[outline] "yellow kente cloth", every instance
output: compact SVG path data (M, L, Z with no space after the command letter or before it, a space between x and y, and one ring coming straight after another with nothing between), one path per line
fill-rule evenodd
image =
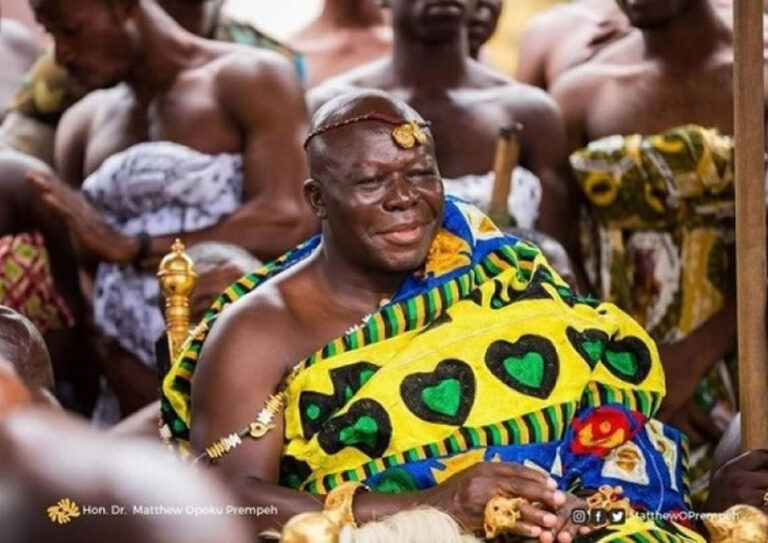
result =
M513 461L551 474L569 491L590 491L605 483L621 484L634 508L659 512L685 509L684 450L678 434L651 420L665 392L664 376L655 346L640 326L613 305L575 295L555 273L536 246L502 235L479 210L448 198L443 227L432 246L424 269L406 280L393 300L341 337L334 339L297 366L285 385L285 437L280 484L322 495L347 480L364 481L379 493L426 489L477 463L487 461ZM198 352L218 314L279 268L296 257L292 253L232 286L216 303L164 381L163 416L173 435L184 441L192 423L188 399ZM629 535L667 534L667 541L704 541L680 527L635 519L625 535L608 528L589 541L633 541ZM298 250L306 256L318 243ZM626 469L620 458L635 458Z

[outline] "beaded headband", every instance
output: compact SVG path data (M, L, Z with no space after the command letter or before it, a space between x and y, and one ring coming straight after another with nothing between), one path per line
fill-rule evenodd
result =
M416 121L412 120L408 121L402 118L387 115L378 113L369 113L337 122L320 126L309 134L304 143L304 148L306 148L312 138L332 130L360 122L373 121L381 122L394 126L392 133L392 138L398 146L405 149L409 149L413 147L417 144L424 144L428 141L427 136L423 129L430 126L430 122Z

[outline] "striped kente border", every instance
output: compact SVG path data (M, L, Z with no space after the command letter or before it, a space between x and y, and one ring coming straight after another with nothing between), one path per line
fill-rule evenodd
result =
M544 443L561 439L575 414L576 402L568 402L553 406L512 419L479 427L461 427L443 441L422 446L399 453L372 460L356 468L347 470L305 482L302 489L315 494L324 494L346 481L363 481L383 471L410 463L464 452L468 450L490 446L523 445L535 443Z
M458 301L466 297L481 284L511 268L516 268L521 275L530 278L534 266L533 261L519 258L520 248L523 244L519 243L513 247L502 246L487 255L482 261L475 265L467 272L422 294L402 302L389 305L376 313L364 324L333 340L306 359L303 365L307 367L340 354L382 341L406 332L419 329L432 321L446 309ZM538 251L528 250L525 254L538 255Z
M652 528L641 532L629 535L621 535L608 539L601 539L599 543L689 543L695 540L685 537L681 537L656 528Z
M636 390L625 389L621 389L592 381L588 384L586 389L582 398L582 405L589 407L596 407L613 403L623 404L629 410L636 411L650 418L656 413L661 403L662 397L659 393Z
M687 435L680 433L681 439L681 460L680 458L682 473L683 495L685 503L690 507L692 507L691 494L690 471L689 473L690 465L690 443Z

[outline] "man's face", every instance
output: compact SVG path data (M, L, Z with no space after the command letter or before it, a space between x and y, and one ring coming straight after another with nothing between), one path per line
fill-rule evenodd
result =
M627 17L632 25L641 29L651 29L665 26L670 22L680 13L687 3L687 0L617 0L618 5Z
M470 44L473 50L477 50L490 39L496 28L501 11L503 0L474 0L470 18L468 24L468 28Z
M40 0L34 4L36 18L54 38L57 61L85 86L92 89L111 87L123 81L128 74L137 53L135 44L126 28L126 24L134 5L129 2L119 2L108 0L79 0L75 2L64 0Z
M471 5L476 0L387 0L392 11L393 25L397 28L405 29L412 34L428 41L443 41L447 39L453 39L459 34L469 18Z
M326 213L324 232L345 259L377 272L403 272L417 269L424 263L431 242L441 226L443 210L443 187L431 142L408 149L399 148L392 140L392 127L365 122L327 134L330 149L337 150L323 169L323 178L320 182Z

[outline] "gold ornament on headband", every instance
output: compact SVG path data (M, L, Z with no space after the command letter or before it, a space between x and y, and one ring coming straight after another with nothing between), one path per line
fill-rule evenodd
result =
M417 143L422 145L427 142L427 138L426 134L420 125L415 121L409 121L401 124L395 127L392 132L392 136L397 145L402 148L407 149L413 148Z

